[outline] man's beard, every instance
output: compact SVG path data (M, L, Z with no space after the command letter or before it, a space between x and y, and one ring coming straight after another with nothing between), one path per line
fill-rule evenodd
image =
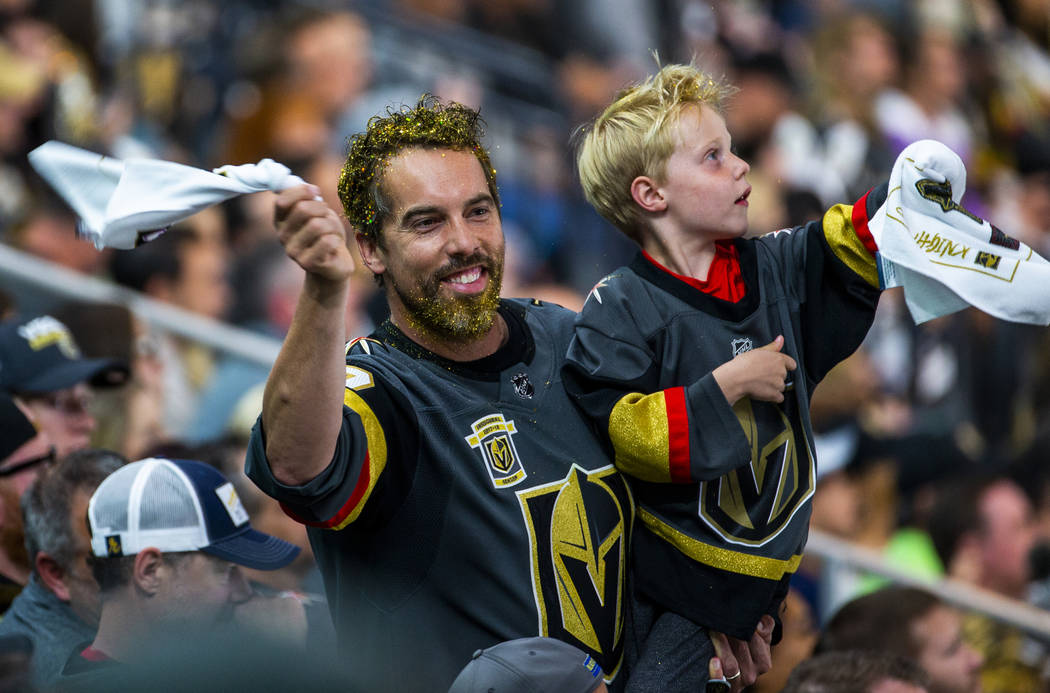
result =
M503 263L502 258L476 252L469 257L451 262L410 287L402 286L396 282L390 281L406 310L407 317L412 328L420 333L444 342L459 343L472 341L486 334L493 324L499 304ZM488 280L486 287L480 294L441 296L441 278L462 269L478 265L485 270Z

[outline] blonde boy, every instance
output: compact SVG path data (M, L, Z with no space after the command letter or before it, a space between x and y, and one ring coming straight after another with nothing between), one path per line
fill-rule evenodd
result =
M641 247L635 261L605 277L593 289L577 322L564 373L567 388L607 442L619 468L632 477L640 524L634 540L635 638L640 644L630 681L632 690L686 690L707 677L707 661L715 651L740 653L751 637L767 636L805 545L815 474L808 406L812 389L831 368L857 348L871 323L879 294L873 244L866 221L885 197L885 188L870 192L854 206L836 205L819 221L759 238L748 238L749 165L734 154L721 110L732 89L689 65L669 65L647 80L623 91L583 134L578 155L581 181L590 204ZM754 669L740 662L741 671L725 671L736 689L749 683Z

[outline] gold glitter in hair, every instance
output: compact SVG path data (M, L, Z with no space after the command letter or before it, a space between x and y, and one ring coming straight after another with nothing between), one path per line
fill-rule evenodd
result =
M355 228L370 238L377 239L386 213L381 189L382 174L390 159L404 149L415 147L434 148L471 151L481 164L493 199L498 209L499 199L495 178L496 172L491 164L488 152L482 145L483 121L477 111L457 103L443 103L431 95L424 94L413 109L403 105L399 110L387 109L387 116L375 116L369 120L365 132L352 136L348 143L348 155L341 172L338 184L338 192L346 217Z

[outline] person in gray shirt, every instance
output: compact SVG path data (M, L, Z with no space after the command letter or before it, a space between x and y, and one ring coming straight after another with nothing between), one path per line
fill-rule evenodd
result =
M69 653L77 644L93 639L97 627L99 606L98 588L87 562L90 544L86 521L88 500L101 481L127 461L119 455L105 450L85 449L68 455L40 476L22 497L27 551L33 567L28 584L16 598L0 623L0 636L21 634L29 638L34 649L31 665L33 681L40 686L47 686L56 680Z

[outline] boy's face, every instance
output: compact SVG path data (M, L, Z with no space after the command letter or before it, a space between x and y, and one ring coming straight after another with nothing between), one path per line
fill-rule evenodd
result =
M666 217L678 231L702 235L712 240L727 239L742 236L748 229L747 215L748 199L751 189L745 178L750 169L749 165L730 151L731 139L722 116L706 105L683 109L674 128L677 145L667 161L662 183L658 186L666 202Z

